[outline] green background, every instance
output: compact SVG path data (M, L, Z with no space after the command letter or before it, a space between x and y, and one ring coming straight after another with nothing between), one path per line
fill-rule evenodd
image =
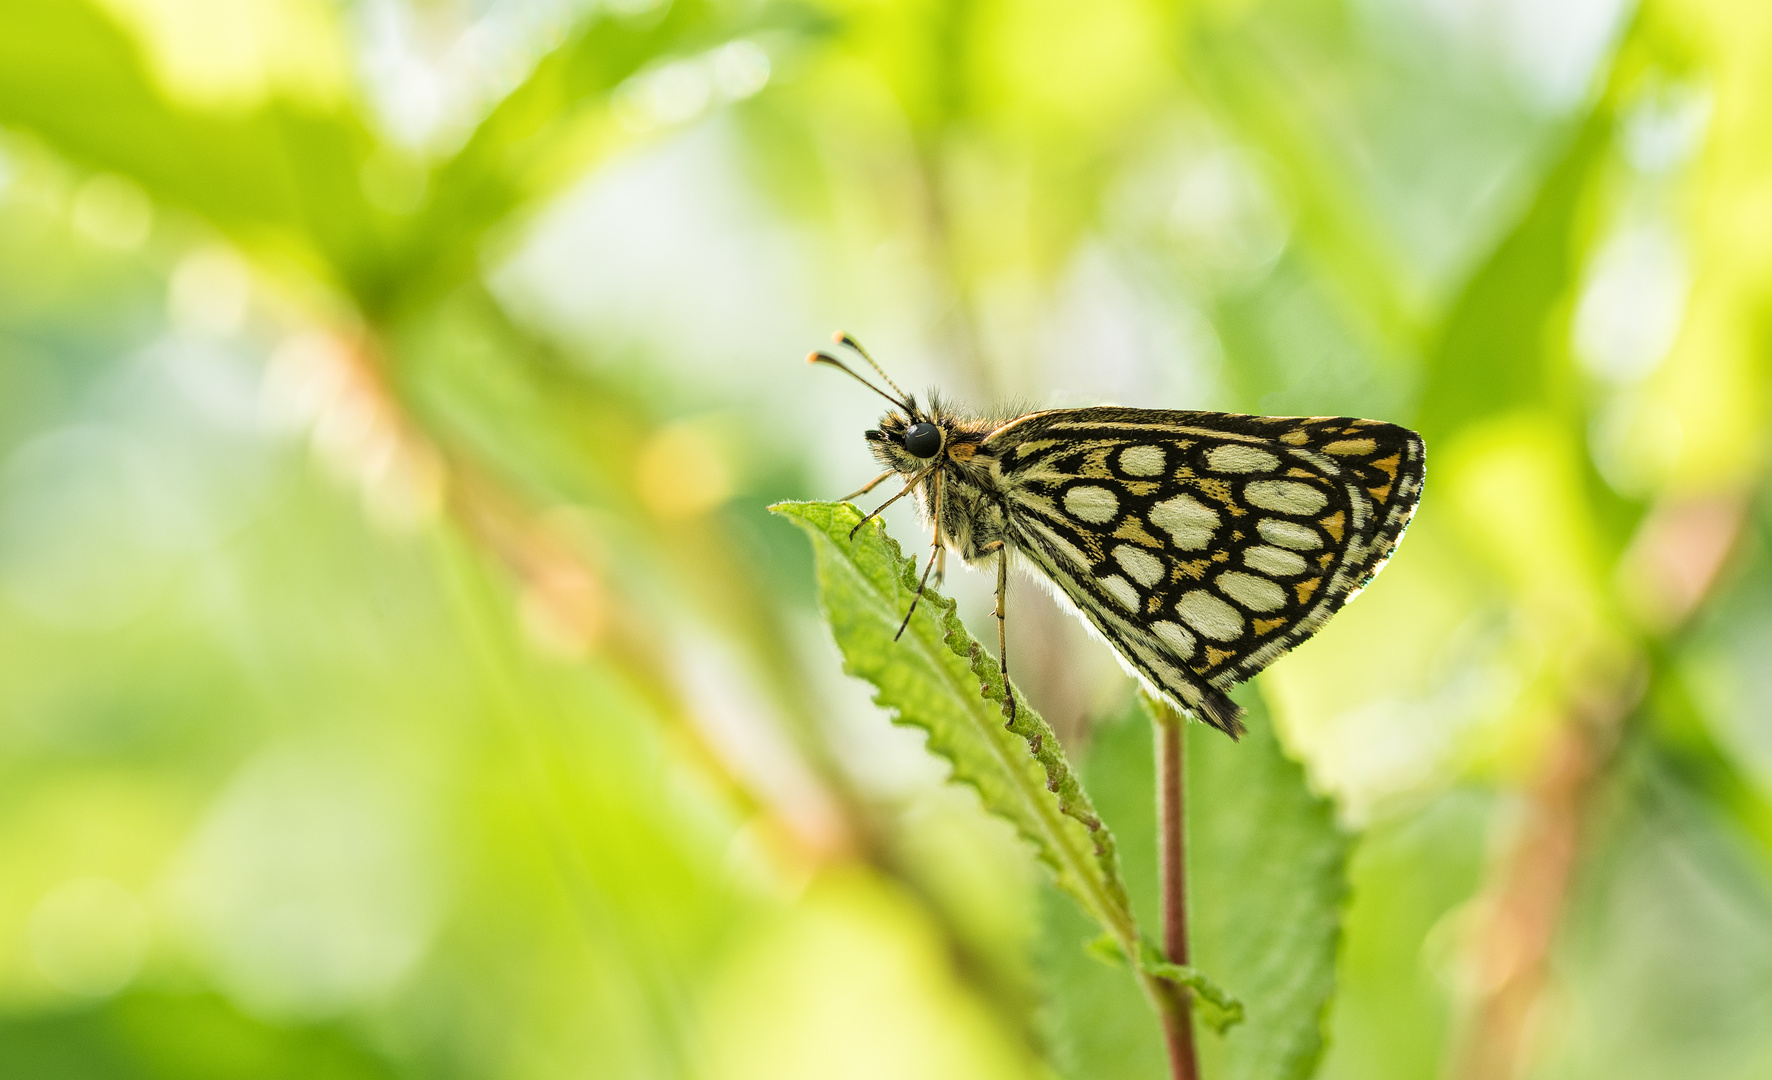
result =
M1054 941L1071 919L1024 846L848 680L815 605L809 546L766 503L838 495L868 480L877 398L799 359L836 327L854 331L899 381L987 409L1101 403L1375 417L1416 426L1428 441L1427 495L1398 557L1355 605L1257 682L1260 711L1356 840L1323 1077L1760 1077L1772 1072L1772 382L1772 9L1754 0L1341 0L778 2L774 0L12 0L0 6L0 1075L28 1078L999 1077L1081 1075L1052 1018L1102 979L1101 1006L1131 982ZM1149 765L1123 723L1131 689L1108 653L1022 580L1010 591L1012 672L1082 767L1104 815L1145 806ZM1128 1010L1101 1007L1087 1029L1112 1075L1157 1075ZM947 584L974 633L994 642L989 575L955 571ZM927 534L896 507L887 525L913 551Z

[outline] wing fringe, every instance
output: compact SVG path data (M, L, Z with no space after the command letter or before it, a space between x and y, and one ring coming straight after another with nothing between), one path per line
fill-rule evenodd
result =
M1246 729L1241 720L1246 711L1222 691L1215 688L1209 688L1198 703L1188 707L1199 719L1224 732L1237 741Z

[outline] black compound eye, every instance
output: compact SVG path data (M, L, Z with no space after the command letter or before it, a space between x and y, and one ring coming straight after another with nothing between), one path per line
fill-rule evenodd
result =
M928 422L920 422L910 426L905 433L904 442L905 448L916 457L925 459L933 457L939 452L942 443L941 434L936 425Z

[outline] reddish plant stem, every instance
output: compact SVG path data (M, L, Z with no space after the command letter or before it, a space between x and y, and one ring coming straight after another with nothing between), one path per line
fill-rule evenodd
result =
M1156 710L1159 847L1164 957L1180 966L1189 964L1186 898L1185 780L1185 718L1165 706ZM1199 1080L1199 1070L1192 1022L1190 993L1185 987L1164 983L1166 999L1161 1013L1173 1080Z

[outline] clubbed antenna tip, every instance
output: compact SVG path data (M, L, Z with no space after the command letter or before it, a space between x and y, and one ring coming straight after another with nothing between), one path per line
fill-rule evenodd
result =
M835 331L832 336L833 341L853 351L864 359L899 397L907 401L909 397L890 377L852 335L843 331Z
M822 351L815 350L808 354L807 362L811 364L825 364L836 367L893 404L908 414L914 414L916 409L906 401L894 398L869 382L835 357Z

